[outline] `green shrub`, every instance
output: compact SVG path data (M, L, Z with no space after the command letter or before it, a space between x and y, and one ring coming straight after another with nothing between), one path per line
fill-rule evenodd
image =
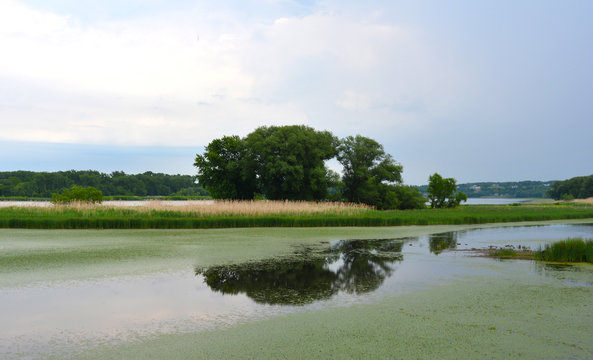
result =
M103 195L101 191L93 187L84 187L75 185L70 188L63 190L61 194L53 193L51 201L53 203L70 203L74 202L95 203L101 203L103 200Z

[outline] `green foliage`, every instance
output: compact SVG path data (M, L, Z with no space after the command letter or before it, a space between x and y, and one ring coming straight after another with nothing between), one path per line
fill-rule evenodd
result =
M103 195L101 191L93 187L84 187L73 185L71 188L63 190L61 194L56 193L52 194L52 203L67 203L76 202L97 203L101 203L103 200Z
M569 239L551 244L546 244L544 248L537 252L535 255L537 260L565 262L586 262L593 263L593 240L588 240L586 241L581 238L575 238L573 239L569 238Z
M213 197L219 199L252 199L256 190L255 173L248 167L247 150L245 141L236 136L226 136L222 138L213 140L206 148L204 155L197 155L194 164L198 169L198 179L201 184L206 187Z
M424 209L426 206L426 199L415 186L400 185L392 186L397 202L396 208L400 210L417 209Z
M171 175L159 173L148 172L133 175L118 171L107 174L91 170L80 171L71 170L55 172L38 172L24 171L0 172L0 197L43 198L50 198L53 193L59 193L73 185L86 187L91 186L97 188L106 196L124 195L131 196L160 196L171 195L182 190L197 192L203 196L208 194L201 186L195 183L195 177L188 175ZM186 196L195 194L182 194Z
M270 200L320 200L328 197L328 188L335 179L325 166L325 161L335 156L336 138L328 131L318 131L306 126L296 125L292 126L282 126L260 127L242 139L237 136L227 136L211 141L203 155L197 155L194 165L198 168L198 181L205 186L215 199L253 199L257 193Z
M396 194L390 186L402 182L401 174L404 168L395 162L391 156L385 153L382 145L372 139L358 135L354 137L350 136L342 140L338 148L337 158L344 168L344 172L342 180L344 184L344 195L347 201L374 205L381 209L392 209L397 208L397 201Z
M549 196L556 200L566 200L572 198L584 199L585 198L593 197L593 175L588 175L590 176L576 177L562 181L557 181L553 183L548 191Z
M310 127L298 125L280 127L272 126L259 128L246 136L245 142L249 152L249 168L253 169L259 190L267 199L274 200L282 199L295 200L318 200L327 198L329 185L328 180L328 171L325 166L325 161L335 157L337 140L329 131L317 131Z
M429 184L427 190L428 198L431 208L450 208L458 206L463 201L467 201L467 196L461 192L457 192L456 180L452 178L444 178L437 173L435 173L429 177Z
M145 211L117 208L98 208L94 210L78 210L74 208L52 209L28 208L0 208L0 228L61 229L166 229L264 227L309 227L332 226L388 226L411 225L473 224L528 221L540 221L566 219L582 219L593 218L593 207L553 206L472 206L441 209L425 209L401 211L397 210L391 211L366 210L350 215L325 213L316 215L199 215L178 211Z
M205 186L215 199L248 199L259 198L273 200L321 200L344 201L368 204L381 210L394 209L423 209L425 200L415 188L398 185L402 182L402 166L394 161L392 157L384 151L383 146L374 140L359 135L348 137L340 141L328 131L316 131L308 126L260 127L242 139L237 136L227 136L212 141L206 148L205 154L198 154L194 164L198 169L198 181ZM345 167L343 177L325 167L325 161L337 156L338 161Z

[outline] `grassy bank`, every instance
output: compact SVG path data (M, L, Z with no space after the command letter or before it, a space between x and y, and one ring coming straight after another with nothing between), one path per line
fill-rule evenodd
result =
M136 207L111 207L99 205L90 206L86 205L64 206L45 208L8 207L0 209L0 228L59 229L170 229L264 227L313 227L336 226L384 226L417 225L475 224L593 218L593 207L587 206L466 206L453 209L432 209L397 211L377 211L367 207L337 203L279 202L217 202L213 204L196 204L185 206L167 206L157 202L149 202L146 206Z

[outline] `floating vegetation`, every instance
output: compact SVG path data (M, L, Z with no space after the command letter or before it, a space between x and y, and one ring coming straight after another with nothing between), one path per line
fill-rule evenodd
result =
M500 259L525 259L530 260L534 259L534 255L535 255L533 251L529 249L521 249L517 250L513 248L501 248L489 250L488 256Z

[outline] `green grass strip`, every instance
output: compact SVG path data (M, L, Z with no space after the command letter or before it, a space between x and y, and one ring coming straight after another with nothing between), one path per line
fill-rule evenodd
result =
M200 215L179 211L161 211L157 210L143 211L121 208L99 208L90 210L64 209L45 209L20 207L0 208L0 228L51 229L174 229L264 227L313 227L368 226L430 225L453 224L474 224L575 219L593 219L593 207L551 206L467 206L454 209L433 209L394 211L365 210L351 215L332 213L302 215L290 214L260 215Z

